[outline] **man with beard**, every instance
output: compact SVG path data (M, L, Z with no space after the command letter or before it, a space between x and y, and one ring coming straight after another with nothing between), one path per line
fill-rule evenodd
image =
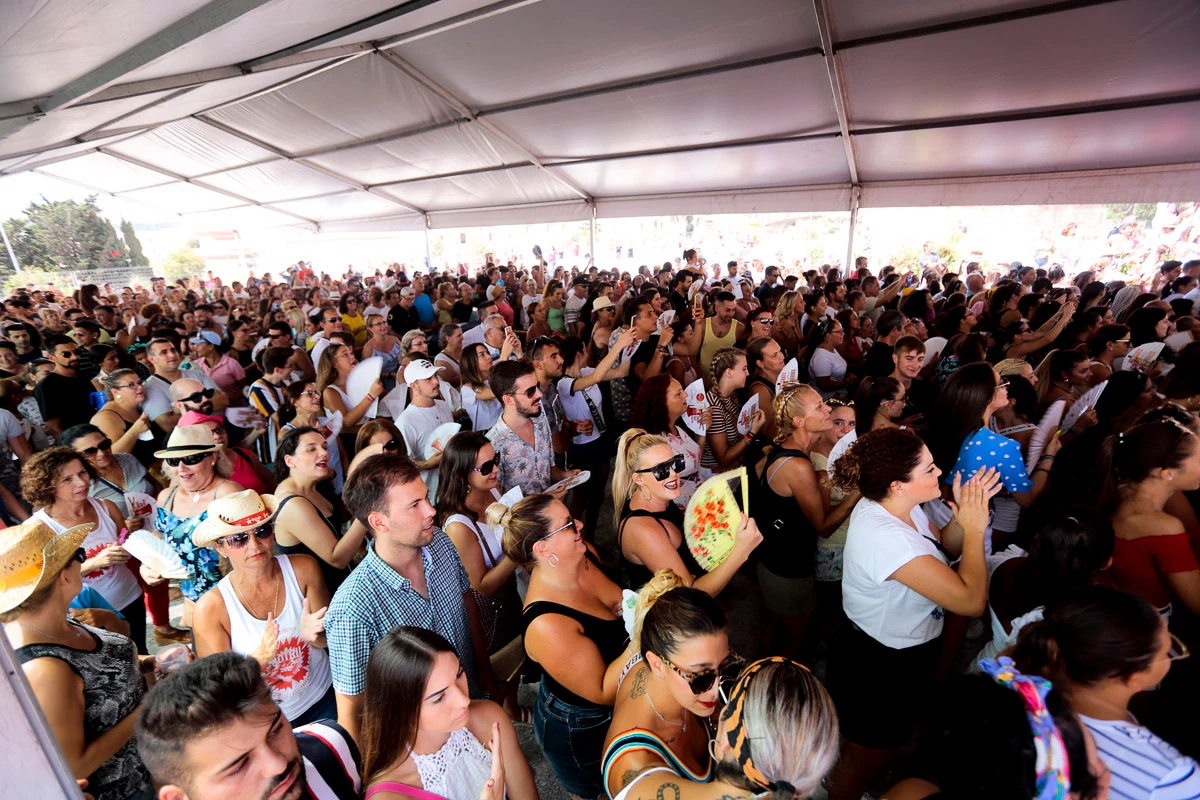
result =
M441 369L423 357L410 362L403 371L404 382L409 388L409 402L395 422L404 439L425 484L431 497L436 497L441 452L435 452L430 458L423 460L429 442L438 426L454 421L453 411L442 396L438 376Z
M228 651L197 660L158 684L146 695L137 723L136 732L139 754L158 786L158 800L357 800L361 788L359 751L349 733L332 720L318 721L293 730L271 697L256 660Z
M387 452L367 458L347 479L342 497L351 514L374 533L366 555L336 592L326 612L326 634L340 724L353 735L358 736L367 665L371 648L397 626L416 626L437 632L453 646L466 676L470 695L477 699L483 690L493 688L485 639L471 585L453 542L435 523L435 511L416 466L409 457Z
M27 324L18 322L7 324L4 329L5 337L15 345L19 363L24 365L42 357L42 353L36 346Z
M174 412L181 416L190 410L206 415L214 415L214 407L213 398L215 394L214 390L206 387L198 381L188 378L182 378L172 383L169 389L169 394Z
M47 337L45 341L45 354L54 362L54 369L36 387L34 393L47 432L56 438L67 428L88 422L94 412L89 397L94 388L90 380L77 375L79 360L77 345L69 336L56 334Z
M542 395L533 365L527 359L516 361L505 361L494 365L489 376L489 386L494 394L504 404L504 411L487 435L495 450L499 474L500 491L504 493L519 485L525 495L545 492L550 485L576 474L578 470L566 471L554 465L551 428L546 415L542 413ZM551 494L562 501L565 489Z

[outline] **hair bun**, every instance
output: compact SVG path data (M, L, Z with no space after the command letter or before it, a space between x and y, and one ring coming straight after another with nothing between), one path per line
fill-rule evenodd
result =
M500 502L494 502L489 505L485 511L485 517L488 524L492 526L506 527L511 520L512 514L512 509L508 506Z

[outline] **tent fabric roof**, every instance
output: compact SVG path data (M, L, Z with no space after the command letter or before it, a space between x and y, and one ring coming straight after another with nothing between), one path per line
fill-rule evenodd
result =
M602 216L769 211L850 210L862 206L1192 200L1200 180L1200 7L1194 0L707 0L408 0L173 0L47 0L0 4L0 153L0 175L33 170L212 224L293 225L346 232L579 220Z

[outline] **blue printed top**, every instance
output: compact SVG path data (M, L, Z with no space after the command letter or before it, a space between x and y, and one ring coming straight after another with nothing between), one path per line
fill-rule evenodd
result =
M948 483L952 483L955 475L961 473L963 482L969 479L981 468L993 467L999 472L1005 489L1010 493L1029 492L1033 485L1025 466L1020 446L1016 441L993 432L983 426L968 436L961 447L955 465L943 478Z

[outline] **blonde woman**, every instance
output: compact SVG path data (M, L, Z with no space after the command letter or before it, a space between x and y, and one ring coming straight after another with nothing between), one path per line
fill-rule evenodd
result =
M773 330L773 336L780 344L788 358L797 357L804 339L800 326L800 321L805 311L805 304L802 295L797 291L788 291L782 295L776 305L775 312L776 323Z
M754 498L751 503L752 513L764 535L764 544L757 560L757 573L765 604L774 617L764 629L764 645L767 652L786 649L797 655L802 647L817 606L814 573L818 537L830 537L849 516L859 498L855 492L834 508L827 489L820 484L810 457L821 438L833 427L830 408L815 389L803 384L785 389L775 399L774 407L779 430L775 437L775 446L754 468ZM780 629L786 629L786 639L779 641Z
M616 525L618 530L619 568L624 587L635 591L648 582L655 572L664 569L673 570L684 583L714 596L725 587L763 538L753 520L746 517L738 531L733 552L723 563L708 573L696 563L683 536L684 514L674 501L681 492L680 473L684 471L687 459L675 453L667 440L640 429L629 429L619 439L612 488Z
M346 390L346 383L350 373L358 362L351 347L345 344L335 342L330 344L321 355L316 382L327 414L341 411L343 419L343 433L352 433L356 431L371 404L385 392L381 381L376 380L365 397L357 403L352 402Z

